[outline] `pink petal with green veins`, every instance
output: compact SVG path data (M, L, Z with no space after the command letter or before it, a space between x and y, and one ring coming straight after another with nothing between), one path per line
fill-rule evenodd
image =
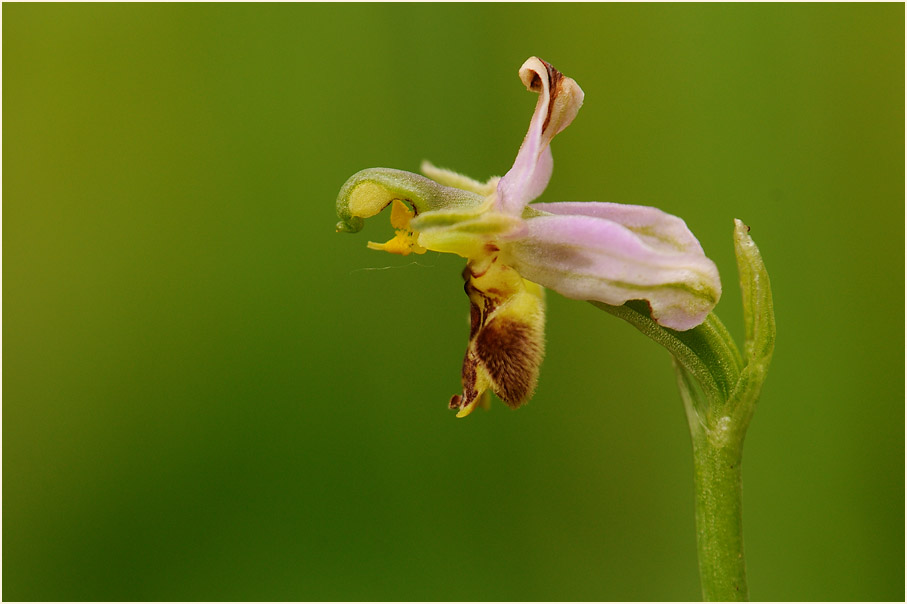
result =
M523 277L555 290L569 298L598 301L618 306L629 300L640 299L648 301L654 319L663 326L678 330L691 329L702 322L720 298L721 286L717 268L703 253L699 244L681 221L656 209L634 206L614 208L616 204L572 203L562 204L539 204L533 208L562 211L571 206L600 206L576 208L585 211L585 215L555 215L527 218L529 232L526 237L508 242L505 247L507 263L517 269ZM627 221L628 227L612 220L590 214L598 213Z
M689 229L684 220L654 207L606 202L557 202L553 203L535 203L531 208L552 214L563 215L582 215L609 220L624 226L642 238L647 244L656 248L666 247L666 251L674 250L703 253L701 245Z

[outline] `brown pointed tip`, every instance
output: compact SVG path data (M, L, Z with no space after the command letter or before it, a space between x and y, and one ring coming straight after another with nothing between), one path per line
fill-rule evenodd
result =
M462 395L456 394L451 397L449 404L449 409L457 409L461 407Z

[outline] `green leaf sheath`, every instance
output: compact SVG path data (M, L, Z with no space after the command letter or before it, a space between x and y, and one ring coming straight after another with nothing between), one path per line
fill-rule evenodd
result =
M739 220L735 220L734 240L744 312L745 340L745 352L748 363L759 362L767 367L773 354L776 329L773 308L773 302L770 281L759 250L749 235L749 227Z
M709 601L740 601L748 599L743 541L742 512L742 452L745 435L770 364L775 343L775 324L770 281L759 250L749 235L749 227L735 219L734 240L743 303L745 334L745 354L741 354L727 330L715 314L710 314L704 323L688 331L680 332L662 327L651 318L646 301L631 301L618 307L592 301L595 306L627 321L643 333L663 346L672 354L678 385L690 428L694 458L695 509L700 576L704 600Z
M731 405L735 418L735 424L741 431L741 441L751 418L771 361L775 345L776 329L770 280L759 250L749 235L749 228L741 220L735 220L734 240L742 297L744 322L746 367L732 395Z
M714 314L710 314L704 323L684 333L659 326L650 316L647 304L643 301L633 300L621 306L613 306L592 300L593 305L628 322L650 338L665 347L699 382L709 402L713 405L720 405L727 399L737 382L742 363L741 355L722 322Z

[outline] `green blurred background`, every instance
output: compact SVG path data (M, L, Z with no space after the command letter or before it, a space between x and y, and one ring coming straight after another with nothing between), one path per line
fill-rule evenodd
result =
M901 600L904 596L904 261L904 5L3 5L3 249L4 255L3 598L17 600L683 600L699 598L694 528L690 443L668 355L632 328L587 304L549 295L548 348L537 396L517 413L501 405L458 421L445 405L455 391L468 330L459 259L430 253L414 260L368 251L364 243L390 236L385 217L357 236L334 234L334 199L346 177L367 166L416 170L423 157L482 179L509 169L536 101L516 77L522 61L538 54L578 81L587 99L574 125L554 142L555 173L542 200L602 200L655 205L685 218L723 274L725 294L716 311L737 335L743 330L731 235L734 216L750 224L773 279L778 328L777 353L745 448L745 524L751 597L769 600Z

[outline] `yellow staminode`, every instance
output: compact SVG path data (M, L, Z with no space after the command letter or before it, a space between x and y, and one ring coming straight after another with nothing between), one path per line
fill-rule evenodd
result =
M390 220L391 224L396 230L395 237L383 244L368 241L367 248L405 256L411 253L424 254L427 250L416 242L415 234L409 228L410 222L415 214L402 201L395 199L392 204Z

